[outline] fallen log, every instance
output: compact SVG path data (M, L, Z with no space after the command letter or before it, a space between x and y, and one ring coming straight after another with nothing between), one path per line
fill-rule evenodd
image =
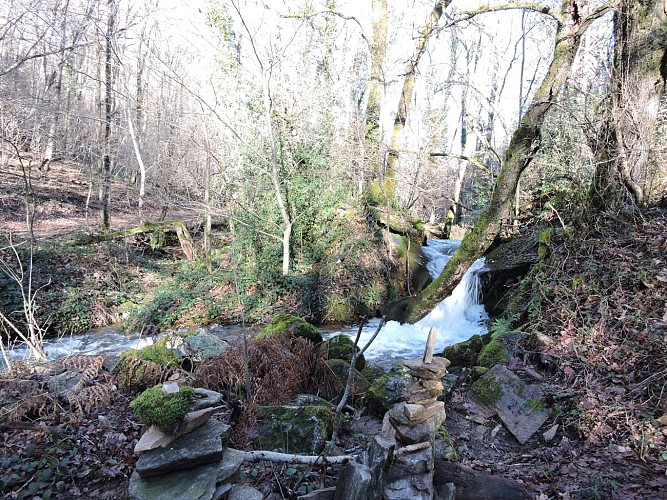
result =
M434 468L434 485L442 485L448 483L454 483L456 490L456 500L517 500L530 499L528 492L516 482L507 479L486 474L480 474L467 467L457 463L440 460L436 460Z
M186 259L193 260L196 256L195 246L192 238L185 224L179 220L166 220L168 221L147 222L139 226L118 231L108 232L88 235L80 237L74 241L75 245L80 246L123 238L139 234L150 233L160 231L173 230L176 234Z

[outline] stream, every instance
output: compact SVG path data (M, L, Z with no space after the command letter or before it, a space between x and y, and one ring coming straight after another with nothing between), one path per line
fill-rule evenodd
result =
M450 297L441 302L431 313L415 324L400 324L394 321L387 322L375 340L365 353L366 358L389 368L396 360L422 357L428 333L431 327L437 328L436 354L446 346L464 341L476 334L486 334L488 316L481 301L481 291L480 276L485 264L483 257L473 264ZM84 334L45 340L45 348L50 360L75 355L114 355L131 348L138 349L153 343L155 336L127 333L114 326L108 326ZM432 278L437 277L460 244L459 240L440 240L430 239L423 249L427 259L427 268ZM227 326L213 325L197 329L212 333L233 343L243 338L244 327L240 325ZM326 339L338 334L345 334L355 339L359 326L332 327L328 326L322 329ZM363 328L359 344L364 347L377 328L381 319L373 319ZM16 344L9 352L10 360L28 359L29 353L25 346ZM258 330L250 328L252 337ZM0 368L4 364L0 358Z

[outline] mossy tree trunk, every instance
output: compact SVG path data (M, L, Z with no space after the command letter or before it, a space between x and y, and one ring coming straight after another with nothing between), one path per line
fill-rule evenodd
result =
M378 168L383 163L380 155L381 133L380 116L385 84L384 71L383 67L386 54L387 44L388 17L387 0L373 0L373 38L370 50L371 54L371 77L369 85L369 96L366 108L364 145L366 154L373 168Z
M660 172L660 163L667 158L661 126L661 114L667 114L667 101L663 99L667 77L667 20L663 11L663 6L653 0L620 0L616 9L614 21L615 48L611 90L603 123L596 136L588 138L596 158L597 167L590 190L590 200L593 208L604 211L629 212L644 204L646 190L666 172Z
M474 261L486 251L499 233L504 222L510 215L520 177L539 149L540 131L548 112L556 101L561 90L568 78L584 32L591 23L605 13L609 7L604 6L583 17L576 1L563 1L560 15L547 12L557 22L554 55L548 71L512 138L504 157L501 169L496 180L490 204L472 230L466 235L459 248L452 257L439 277L416 298L409 298L396 305L391 312L394 319L413 323L424 317L441 301L450 295ZM481 8L478 13L486 12Z
M389 202L393 201L396 181L395 177L399 159L399 152L401 148L401 141L404 129L412 107L415 82L419 63L427 48L427 43L430 37L435 31L445 9L451 4L452 0L437 0L417 40L413 54L405 69L403 83L398 106L395 113L389 151L384 173L384 178L382 184L384 192Z

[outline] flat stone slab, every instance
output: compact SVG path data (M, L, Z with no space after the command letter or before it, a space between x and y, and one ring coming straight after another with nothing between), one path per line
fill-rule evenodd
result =
M223 456L222 460L219 464L218 475L217 473L218 482L232 482L236 480L240 474L240 470L244 460L244 454L240 451L227 448L223 451Z
M223 400L223 396L218 392L202 388L194 388L196 398L193 402L190 409L194 411L206 408L213 407L220 405Z
M447 367L451 364L448 359L441 357L433 357L431 363L424 363L422 359L409 360L404 361L404 365L409 369L411 375L419 379L432 380L438 380L442 378L446 372Z
M142 478L137 471L132 474L129 485L129 495L131 500L211 500L216 490L218 462L180 471L176 471L166 475L147 478Z
M423 379L414 383L406 389L406 400L411 403L417 403L427 405L435 401L438 397L442 395L444 391L444 387L440 380L429 380Z
M216 420L210 420L202 426L172 442L166 447L145 451L139 458L136 465L136 471L141 477L146 478L184 469L193 468L204 464L221 461L223 454L223 441L227 440L231 431L230 426Z
M167 434L155 426L151 426L142 436L135 446L134 451L137 454L146 451L166 446L181 436L190 432L208 421L214 412L214 408L204 408L206 409L190 412L186 415L176 431L172 434Z
M489 410L489 416L496 413L502 422L521 444L528 441L548 419L550 413L543 401L543 392L538 386L525 384L520 378L503 365L496 365L482 376L473 386L473 393L480 406ZM481 389L475 389L476 385Z
M444 402L440 401L435 401L427 406L402 402L396 405L393 409L389 411L389 416L392 421L397 424L413 427L420 424L433 417L443 415L444 413Z
M263 500L263 495L260 491L250 486L237 484L232 487L229 493L228 500Z

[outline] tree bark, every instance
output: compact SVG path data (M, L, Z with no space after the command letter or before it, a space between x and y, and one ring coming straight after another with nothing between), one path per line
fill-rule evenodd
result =
M110 226L111 196L111 156L112 110L113 96L112 91L113 87L112 83L113 73L113 37L115 26L114 0L107 0L107 6L108 10L107 29L105 39L105 96L104 105L105 109L104 120L104 132L103 175L102 212L102 218L101 225L103 230L108 230Z
M659 176L659 154L663 148L664 137L659 132L659 120L667 76L667 44L662 34L667 27L661 7L651 0L621 0L616 10L614 21L615 48L611 90L603 123L597 136L587 136L598 164L592 183L589 196L592 207L600 211L621 212L632 212L645 203L645 192Z
M402 136L412 105L417 69L422 56L426 51L428 40L436 29L445 9L451 4L452 0L437 0L417 41L414 52L405 69L403 84L398 106L395 113L389 153L384 174L383 188L388 200L393 200L394 196L396 170L398 163Z
M369 94L365 117L365 132L364 143L366 154L372 167L379 170L383 163L381 152L381 126L380 119L382 100L384 94L385 82L383 66L387 47L388 14L387 5L387 0L373 0L373 38L370 52L371 60L371 75L369 86Z
M440 276L427 287L419 297L403 299L390 307L391 319L413 323L424 317L441 301L450 295L465 273L476 259L483 255L500 232L503 224L510 215L519 180L522 173L530 163L539 149L540 130L548 112L557 99L560 92L567 80L584 32L590 24L608 10L608 5L596 10L587 16L579 16L579 9L570 9L568 2L564 2L560 16L557 16L557 27L553 59L545 77L511 139L496 181L490 204L472 230L467 233L458 249L449 261Z

